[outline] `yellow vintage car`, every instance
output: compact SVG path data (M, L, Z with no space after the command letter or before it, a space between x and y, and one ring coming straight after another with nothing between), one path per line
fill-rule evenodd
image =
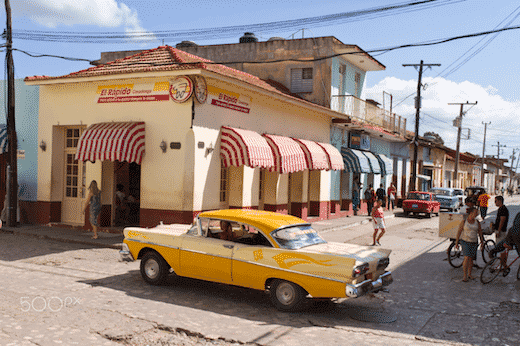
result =
M265 211L233 209L202 212L191 225L159 225L154 228L127 227L124 231L125 238L121 255L124 260L141 260L140 269L143 279L150 284L161 284L170 274L268 291L275 307L284 311L299 309L306 298L334 298L359 297L371 292L377 292L393 282L391 272L385 270L389 263L390 250L349 244L327 242L320 237L310 224L297 217Z

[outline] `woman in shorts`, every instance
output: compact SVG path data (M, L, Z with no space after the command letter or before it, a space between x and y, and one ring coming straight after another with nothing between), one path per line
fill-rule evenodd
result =
M456 239L455 247L458 248L459 242L462 247L463 255L464 255L463 268L464 275L462 281L466 282L475 278L471 274L473 265L473 261L476 261L478 242L479 237L481 241L481 249L484 244L484 240L480 223L476 218L478 214L478 210L473 207L469 207L467 213L467 218L461 222Z

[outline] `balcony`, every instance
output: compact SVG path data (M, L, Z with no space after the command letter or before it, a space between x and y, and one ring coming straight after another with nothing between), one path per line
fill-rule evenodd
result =
M406 119L393 113L393 114L383 109L372 103L360 99L351 95L333 95L331 102L331 109L348 115L354 119L359 120L368 124L379 126L384 129L393 133L405 136L406 132Z

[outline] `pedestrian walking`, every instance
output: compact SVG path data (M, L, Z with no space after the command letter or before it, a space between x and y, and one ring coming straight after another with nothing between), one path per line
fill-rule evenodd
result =
M371 215L375 198L375 193L371 184L370 183L368 189L366 189L364 195L367 206L368 215Z
M356 178L353 183L353 199L352 197L353 210L354 216L355 214L356 216L360 206L360 194L361 184L360 184L358 179Z
M97 239L98 237L97 231L98 233L99 224L98 219L100 214L101 208L101 203L100 198L101 192L98 187L96 179L92 181L88 189L89 193L87 197L85 206L82 213L86 213L86 209L90 207L89 212L89 220L92 226L94 234L91 239Z
M463 264L463 276L462 281L466 282L475 278L471 274L473 266L473 261L476 261L478 242L479 237L480 239L482 249L484 245L484 240L480 223L476 218L478 214L478 210L473 207L469 208L467 218L460 223L456 239L455 246L457 249L461 244L464 257Z
M483 220L487 216L487 212L489 204L489 199L490 201L491 197L485 190L478 198L478 204L480 208L480 214Z
M384 212L381 201L379 199L374 202L374 207L371 214L374 229L373 238L373 242L371 246L381 245L379 241L384 234L385 234L386 230L384 219Z
M381 205L384 209L386 206L386 192L383 186L383 184L380 184L380 187L377 189L376 194L377 199L381 202Z
M388 189L388 210L390 210L390 206L391 206L391 210L394 210L395 208L396 190L395 184L391 183L389 188Z

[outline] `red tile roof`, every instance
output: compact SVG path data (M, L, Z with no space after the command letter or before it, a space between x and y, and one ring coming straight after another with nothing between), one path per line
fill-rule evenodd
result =
M280 91L259 78L244 72L219 64L213 64L210 60L204 59L169 46L160 46L157 48L149 50L104 64L75 72L66 75L54 77L48 76L40 76L26 77L25 81L38 81L77 78L84 78L107 75L123 74L158 71L172 71L177 70L200 69L211 71L226 76L231 77L268 90L280 93Z
M221 75L233 78L278 94L280 94L331 112L330 109L305 100L284 91L257 77L252 75L220 64L216 64L211 61L177 49L166 45L156 48L141 52L131 56L115 60L111 62L61 76L38 76L26 77L24 81L42 81L78 78L85 78L109 75L162 71L170 71L196 69L201 69L217 73Z

